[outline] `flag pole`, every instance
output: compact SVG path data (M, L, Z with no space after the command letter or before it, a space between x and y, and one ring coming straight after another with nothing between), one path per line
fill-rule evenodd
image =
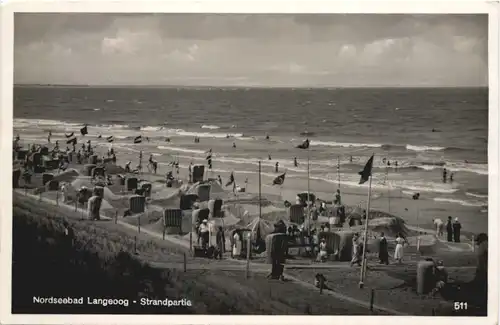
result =
M307 192L308 190L307 198L307 211L308 217L307 215L308 225L308 236L310 236L311 223L310 216L310 149L310 145L308 145L307 150Z
M359 287L363 289L365 276L367 260L366 259L366 248L368 233L369 214L370 208L371 187L372 183L372 177L370 174L369 179L368 196L366 214L365 226L363 244L363 249L362 264L360 278Z
M259 168L259 175L258 179L259 183L259 220L261 219L262 215L261 197L261 162L260 159L258 164Z
M391 192L389 178L389 170L387 167L387 177L386 177L388 189L388 211L390 214L390 207L391 209L390 202L390 198Z
M340 189L340 156L338 156L337 163L337 170L338 186L339 191Z

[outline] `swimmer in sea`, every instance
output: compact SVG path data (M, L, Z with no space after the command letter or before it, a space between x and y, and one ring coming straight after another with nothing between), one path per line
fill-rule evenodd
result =
M454 173L452 171L450 174L450 182L453 182Z
M298 164L297 159L298 158L294 157L294 166L297 167L298 167Z
M234 141L232 147L235 148L236 148L236 145Z
M443 183L446 183L447 177L447 171L445 167L443 170Z
M268 156L268 160L272 160L272 158L270 154Z
M270 138L268 134L267 133L265 139L268 140L270 140Z

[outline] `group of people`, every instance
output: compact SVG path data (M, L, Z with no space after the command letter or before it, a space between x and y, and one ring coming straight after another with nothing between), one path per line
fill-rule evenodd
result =
M444 167L442 175L443 183L446 183L448 178L448 170L445 168ZM453 182L454 178L454 173L452 172L450 172L449 179L450 182Z
M446 223L447 241L450 242L454 242L459 243L460 241L461 228L462 228L461 224L457 217L453 222L451 216L448 216L447 222ZM442 220L438 218L437 218L433 220L433 222L436 228L436 235L438 238L443 236L444 234L444 226L445 226Z

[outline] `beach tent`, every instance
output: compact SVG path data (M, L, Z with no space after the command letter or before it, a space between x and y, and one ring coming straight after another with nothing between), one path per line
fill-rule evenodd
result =
M297 195L303 202L307 202L308 194L307 192L301 192L303 193L298 193ZM314 203L316 201L316 197L314 193L309 192L309 197L310 201Z
M258 240L259 237L263 239L274 231L274 225L270 221L263 219L259 217L255 217L245 228L250 229L253 233L253 239L254 241Z

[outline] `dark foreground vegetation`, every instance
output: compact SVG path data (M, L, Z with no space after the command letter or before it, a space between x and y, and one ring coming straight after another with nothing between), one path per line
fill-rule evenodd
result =
M35 216L30 210L15 205L13 215L12 309L12 313L169 313L186 314L193 313L193 309L188 306L159 307L155 306L140 306L140 297L152 299L165 299L165 297L179 297L183 294L168 290L168 284L173 280L170 272L153 268L133 258L127 251L102 251L91 241L83 242L80 237L71 236L71 227L68 235L65 231L65 224L61 218ZM44 304L34 303L34 297L77 298L83 297L83 304ZM118 305L106 306L87 304L87 298L129 299L128 306ZM135 305L132 300L138 301Z

